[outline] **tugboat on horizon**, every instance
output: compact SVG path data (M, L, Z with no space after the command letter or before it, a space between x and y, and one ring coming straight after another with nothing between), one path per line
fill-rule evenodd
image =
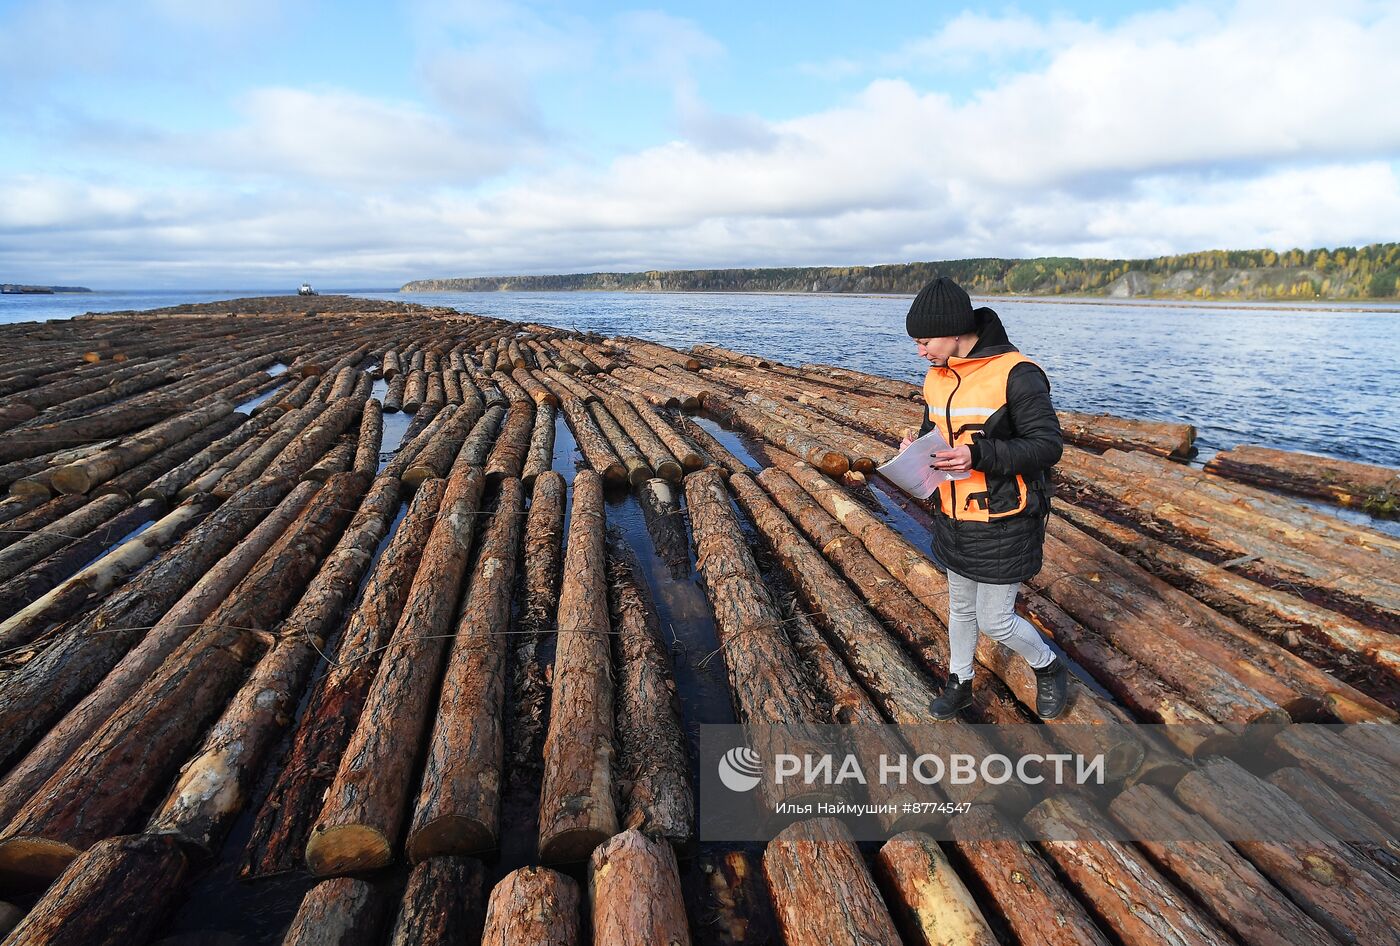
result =
M318 294L309 283L303 282L298 289L298 296L314 296Z

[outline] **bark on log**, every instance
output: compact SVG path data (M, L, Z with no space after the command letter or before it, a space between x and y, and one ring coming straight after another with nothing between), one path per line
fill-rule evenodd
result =
M480 861L466 857L435 857L417 864L411 872L388 942L389 946L454 946L458 944L479 942L482 931L486 896L484 870Z
M1400 472L1392 468L1264 447L1242 445L1219 453L1204 465L1205 471L1261 486L1298 495L1323 499L1344 506L1359 508L1378 517L1393 518L1400 514Z
M805 460L831 477L839 477L851 469L851 458L831 445L778 421L759 411L742 405L741 402L715 398L705 406L708 412L764 441L771 443Z
M215 468L195 480L182 490L182 495L191 490L208 491L222 498L226 498L258 479L283 450L314 423L319 412L324 409L324 404L314 403L310 406L290 411L275 422L264 437L246 453L242 450L235 451ZM209 482L211 476L220 470L224 472L213 483Z
M623 430L600 400L588 406L601 432L625 468L628 482L634 487L640 485L655 474L642 453Z
M498 502L482 543L448 658L427 758L405 847L409 861L416 863L440 855L467 854L498 846L504 748L504 697L511 605L523 518L522 493L518 479L502 480Z
M603 403L609 413L618 423L628 438L634 443L657 476L678 483L683 475L683 468L651 428L638 415L631 405L620 397L605 397Z
M628 472L603 435L585 403L575 398L566 398L563 402L563 411L579 451L593 471L601 476L609 483L622 483L628 480Z
M44 529L56 521L80 509L91 500L85 496L74 494L54 497L50 499L37 496L23 498L34 501L28 503L27 508L21 508L16 497L11 497L6 501L17 504L11 508L15 513L0 530L0 549L7 548L26 537Z
M405 483L415 487L430 478L444 477L448 472L469 434L481 416L479 412L470 408L447 406L440 415L447 418L436 423L432 436L416 454L412 462L405 467L403 477Z
M1089 447L1097 450L1116 449L1138 450L1173 459L1186 459L1195 454L1195 427L1187 424L1136 420L1105 414L1087 414L1060 410L1057 414L1063 432L1067 440L1081 447Z
M1188 774L1175 786L1176 799L1208 821L1265 875L1316 921L1343 942L1390 944L1400 942L1400 883L1333 836L1304 809L1276 787L1257 778L1232 761L1220 759Z
M1268 776L1267 781L1281 789L1308 811L1335 836L1360 851L1395 876L1400 879L1400 840L1366 814L1354 806L1316 775L1303 769L1291 766L1278 769Z
M953 818L949 825L958 858L977 879L1018 942L1040 944L1044 946L1108 946L1109 941L1080 903L1062 886L1053 869L992 806L975 806Z
M654 478L647 481L638 493L638 501L642 508L645 523L658 555L668 567L674 580L685 578L690 572L689 546L684 521L677 501L674 487L664 479Z
M537 405L534 415L532 431L525 461L520 477L523 485L530 488L541 473L552 469L557 413L557 409L552 403L544 402Z
M690 786L687 753L670 656L659 629L654 604L633 552L620 535L613 535L608 548L608 591L615 638L615 661L617 669L617 733L620 750L618 765L622 795L621 824L682 845L693 837L695 808Z
M691 942L676 857L668 841L653 839L636 830L627 830L612 837L593 852L589 864L589 887L595 943L646 946L688 946Z
M352 469L367 477L374 477L379 471L383 429L383 409L380 401L372 398L364 402L363 412L357 439Z
M549 691L545 671L537 657L539 645L553 628L557 610L560 576L566 485L561 474L548 470L536 479L525 527L523 601L518 638L512 660L512 688L515 712L511 722L508 771L513 783L530 783L532 792L541 765L543 736Z
M305 861L312 872L320 876L384 866L391 862L399 842L406 801L413 787L407 783L417 760L441 666L447 632L455 609L479 514L484 478L477 467L461 467L450 476L438 515L391 642L380 663L372 689L307 844Z
M1331 942L1331 936L1279 891L1206 822L1182 809L1171 797L1155 786L1140 784L1124 790L1109 803L1111 815L1160 870L1188 892L1223 927L1249 946L1306 946Z
M165 920L169 905L159 893L180 886L187 872L188 861L173 839L139 835L114 837L100 842L71 864L5 939L6 946L127 946L148 941Z
M98 487L96 494L117 493L134 497L157 479L172 471L234 431L249 420L246 416L235 411L156 454Z
M403 374L399 374L390 378L383 402L385 413L396 413L403 410L403 399L406 392L407 376Z
M171 833L212 855L221 847L233 819L242 812L267 755L294 714L309 675L369 563L399 505L400 481L386 476L377 480L366 494L355 515L290 614L276 629L277 640L204 738L202 745L182 767L180 775L146 828L149 833Z
M0 581L14 577L63 547L81 539L128 506L130 501L120 495L108 495L94 498L67 515L13 542L0 551Z
M220 399L157 424L137 435L123 440L97 455L55 471L51 481L57 491L65 493L84 493L164 449L206 427L233 412L233 404Z
M841 822L831 818L814 818L791 825L769 842L763 856L763 866L785 942L790 946L829 946L834 943L900 943L900 939L890 915L851 835ZM833 891L840 891L840 908L833 907Z
M281 452L268 466L263 475L282 476L298 479L316 464L319 460L359 418L363 408L363 402L350 399L343 399L330 405Z
M37 657L10 675L0 693L0 728L12 737L0 745L0 765L7 764L36 734L45 730L103 677L162 614L199 579L201 574L229 550L293 488L286 480L270 479L258 484L226 502L156 561L69 628ZM216 501L207 495L189 502L208 510Z
M36 877L54 876L72 857L102 838L118 834L148 811L215 714L223 708L263 649L269 629L295 594L301 591L345 525L365 483L353 474L342 474L322 487L287 533L200 628L163 663L156 673L55 772L0 833L0 872L13 871Z
M1397 783L1395 763L1375 757L1336 735L1330 727L1321 726L1284 727L1274 738L1274 746L1288 757L1308 770L1328 780L1346 798L1400 837L1400 787Z
M494 404L486 408L484 413L474 426L459 450L453 463L454 468L465 466L484 467L497 437L506 409L503 404Z
M421 485L371 574L355 610L330 656L331 665L315 686L285 761L279 766L277 778L258 813L239 873L246 879L300 869L311 827L319 813L323 798L336 773L339 758L356 725L380 661L382 651L400 617L424 547L431 533L447 480L432 480Z
M927 946L997 946L998 942L971 893L956 873L935 840L922 832L910 831L895 835L880 848L877 866L885 887L892 896L888 897L905 932L905 942Z
M716 465L727 476L733 473L746 474L752 472L751 467L741 460L700 425L689 417L680 414L676 419L683 432L690 437L707 456L709 464Z
M387 911L381 894L371 883L346 876L320 882L306 894L282 941L282 946L366 946L377 941Z
M634 410L640 419L651 428L667 449L680 463L685 472L701 468L706 463L701 453L689 439L672 425L670 421L642 399L633 395L624 395L624 399Z
M544 867L523 867L509 873L493 888L488 902L481 945L486 946L577 946L580 938L580 893L577 883L571 878Z
M1086 800L1072 796L1046 798L1026 815L1024 822L1037 838L1040 846L1102 920L1125 942L1171 944L1185 946L1230 946L1232 939L1218 924L1192 903L1154 869L1145 858L1124 841L1110 840L1116 833Z
M229 433L221 437L187 460L168 472L157 477L135 494L137 499L157 497L172 503L183 488L230 454L262 433L272 422L266 414L246 420Z
M324 482L337 473L351 471L355 458L356 442L348 437L343 436L337 444L324 454L320 460L302 474L299 479ZM366 474L355 472L369 479L375 478L373 472Z
M594 848L619 830L613 787L614 721L610 626L606 593L605 512L602 479L595 474L582 470L575 478L560 596L549 727L545 738L539 819L539 856L546 861L575 861L585 859Z
M535 414L533 403L527 399L511 401L506 419L486 460L485 471L489 483L506 478L520 478L523 470L535 425Z

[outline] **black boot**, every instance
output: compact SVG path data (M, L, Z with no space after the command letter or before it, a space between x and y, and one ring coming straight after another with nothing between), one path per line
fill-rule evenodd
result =
M956 674L950 673L942 691L930 704L930 711L935 718L942 720L953 718L962 709L970 705L972 700L972 680L960 681Z
M1042 668L1033 668L1036 675L1037 683L1036 707L1038 716L1043 719L1057 718L1063 711L1067 703L1068 681L1067 669L1057 655L1051 663Z

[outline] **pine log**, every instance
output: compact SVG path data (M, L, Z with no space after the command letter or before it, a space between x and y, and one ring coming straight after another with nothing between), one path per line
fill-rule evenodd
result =
M467 437L480 417L480 412L466 407L447 406L442 410L434 424L431 436L404 469L402 476L406 484L415 487L427 479L446 476Z
M1048 856L1105 924L1127 943L1157 943L1188 946L1230 946L1232 938L1204 912L1189 901L1127 842L1116 840L1114 829L1083 799L1073 796L1059 796L1044 800L1026 815L1024 822Z
M122 404L94 414L57 422L7 431L0 443L0 463L41 455L60 448L73 447L151 427L179 413L181 407L167 399Z
M602 478L587 470L575 476L559 605L549 728L546 733L539 819L539 855L543 861L580 861L619 829L613 794L614 723L610 625L606 590L605 513Z
M317 415L324 409L324 405L314 402L309 406L296 409L285 414L269 428L267 434L246 453L242 450L232 453L216 467L192 482L182 490L182 494L191 490L208 491L222 498L226 498L257 479L283 451L316 422ZM210 478L220 470L225 471L211 484Z
M1330 726L1295 726L1282 728L1274 738L1274 746L1295 763L1324 778L1355 805L1400 837L1400 787L1397 783L1395 763L1374 756L1360 749L1347 740L1339 738Z
M72 512L10 544L0 552L0 581L12 578L63 547L81 539L128 506L130 501L120 495L108 495L94 498ZM120 538L125 532L113 537ZM6 613L14 609L5 609Z
M0 650L30 641L52 624L66 619L79 612L87 602L103 595L149 561L158 553L192 528L214 504L208 497L189 500L162 517L139 534L116 547L0 623ZM159 503L155 499L143 502Z
M498 845L504 745L504 705L508 631L523 515L522 492L518 479L501 480L498 503L484 536L448 657L425 768L407 838L406 853L414 864L435 856L490 850Z
M363 408L363 402L350 399L342 399L330 405L315 418L310 424L271 461L263 475L284 476L298 479L320 459L359 418Z
M669 843L629 829L611 838L595 850L589 860L589 889L595 943L644 946L688 946L691 942L676 857Z
M179 887L188 869L187 859L173 839L130 834L103 840L85 852L64 871L4 941L7 946L127 946L146 942L163 924L170 904L158 896L162 890Z
M1341 941L1372 944L1400 943L1400 882L1337 839L1283 791L1254 776L1232 761L1219 759L1188 774L1175 786L1176 799L1205 819L1310 916Z
M520 475L522 484L528 487L532 486L540 474L553 468L553 460L557 409L553 403L542 402L537 404L534 415L532 432L523 468Z
M383 429L383 409L380 401L372 398L365 401L357 439L352 469L367 477L375 477L379 469Z
M508 770L516 780L523 780L538 772L541 762L542 739L549 689L537 652L546 634L553 629L557 611L562 556L562 543L567 486L559 472L547 471L536 478L525 526L523 558L523 604L512 668L515 714L512 720Z
M255 485L222 505L156 561L85 616L71 625L37 657L9 675L0 691L0 728L12 737L0 744L0 766L12 760L36 734L44 731L105 676L131 646L220 557L230 549L293 488L287 480L270 479ZM214 498L204 495L186 502L207 510L215 504Z
M184 841L211 854L220 849L233 819L243 810L266 756L295 712L313 665L320 659L328 636L338 626L340 615L354 593L399 504L400 481L384 476L372 485L346 529L291 612L276 628L277 640L206 735L201 746L182 767L179 777L147 826L147 832L177 834Z
M1053 869L992 806L974 806L952 819L949 825L958 858L986 892L988 898L1019 943L1047 946L1108 946L1109 941L1080 903L1062 886Z
M685 578L690 572L689 548L684 523L677 500L674 487L664 479L654 478L647 481L638 492L638 501L642 508L644 520L658 555L668 567L674 580Z
M417 761L441 667L446 639L474 536L484 482L479 467L460 467L450 476L440 509L391 641L379 665L375 679L306 848L306 864L318 876L385 866L393 860L405 814L405 803L414 787L408 781Z
M491 404L472 428L453 461L454 468L463 466L484 467L487 461L500 429L502 420L506 413L506 407L502 404Z
M371 573L355 609L330 655L330 667L316 683L287 755L254 823L239 873L245 879L300 869L311 826L319 814L322 800L335 775L338 760L357 723L385 646L399 619L423 549L429 537L447 482L440 478L422 483Z
M404 391L402 409L408 413L415 413L420 410L427 398L427 375L423 369L415 369L408 373L406 386Z
M528 395L533 400L537 407L547 404L557 406L559 402L558 397L546 387L532 371L523 367L518 367L513 370L511 375L514 380Z
M670 656L660 631L651 595L632 550L618 534L609 541L607 571L610 608L615 633L615 664L617 668L617 733L620 750L618 762L622 792L621 824L679 844L687 843L694 834L695 805L690 786L686 746Z
M633 395L623 395L623 399L631 406L641 420L648 425L670 453L679 461L685 472L701 468L705 462L699 450L663 416L644 400Z
M1375 516L1390 518L1400 515L1400 472L1394 468L1250 445L1241 445L1217 454L1203 466L1205 471L1276 490L1330 501L1343 506L1359 508Z
M203 474L212 466L220 462L233 451L255 438L271 424L271 419L265 415L248 419L235 428L168 472L157 477L134 494L137 499L156 497L172 502L184 487Z
M600 400L588 406L601 432L625 468L628 482L633 486L638 486L653 476L654 472L641 452L609 412Z
M216 713L220 711L263 651L269 629L311 576L336 538L340 535L365 484L354 474L341 474L319 490L295 524L194 634L172 653L151 678L66 761L0 833L0 873L13 872L26 876L51 877L77 854L102 838L118 834L149 810Z
M771 443L800 457L830 476L839 477L851 469L851 458L831 445L801 430L796 429L738 401L715 398L706 405L707 412L763 441Z
M909 831L894 836L881 847L877 862L880 875L905 933L905 942L926 946L997 946L998 942L971 893L956 873L935 840L923 832Z
M718 466L726 477L733 473L750 473L751 468L731 452L697 422L682 414L675 419L684 433L690 437L707 456L709 464Z
M784 940L790 946L829 946L834 943L900 943L899 934L864 861L847 828L834 818L814 818L790 825L768 843L763 856L763 866ZM833 891L840 891L839 908L833 901Z
M577 946L580 940L580 892L577 883L571 878L544 867L531 866L514 870L499 881L493 889L488 900L481 946Z
M684 469L652 429L638 415L631 405L621 398L609 396L602 401L608 412L619 424L626 435L636 446L657 476L675 482L680 482Z
M1354 806L1318 776L1301 768L1288 766L1276 770L1267 777L1267 781L1281 789L1310 813L1335 836L1367 856L1400 879L1400 840L1369 816Z
M1138 450L1173 459L1186 459L1195 454L1196 428L1188 424L1127 419L1107 414L1087 414L1061 410L1057 414L1065 439L1081 447L1089 447L1097 450L1116 449Z
M379 941L379 932L384 923L387 910L381 894L373 885L363 880L347 877L338 877L318 883L307 892L282 941L282 946L369 946Z
M164 449L208 426L233 412L234 405L220 399L159 423L133 437L126 438L99 454L62 468L53 474L52 485L60 493L84 493Z
M17 503L11 507L15 513L0 530L0 549L6 548L30 535L42 530L54 522L80 509L91 501L88 497L78 494L56 496L50 499L38 495L24 497L26 508L20 509L18 501L20 497L9 496L7 502Z
M87 643L118 635L132 638L135 644L124 656L117 650L102 650L87 656L79 650L70 657L96 687L48 731L32 751L0 783L0 821L8 822L23 804L83 742L150 678L162 662L202 624L294 521L317 490L317 483L304 483L297 486L231 550L201 575L192 576L193 585L148 629L137 624L140 612L126 619L126 631L115 621L111 633L96 625L87 631ZM65 661L50 661L47 651L30 667L41 667L65 682L77 675L66 671ZM237 498L224 507L230 512L237 511ZM71 638L65 637L58 646L66 650ZM198 538L199 526L186 539Z
M383 401L384 411L388 413L396 413L403 410L403 399L406 392L407 376L403 374L398 374L390 378Z
M520 478L530 449L532 436L535 425L535 412L533 404L529 399L511 401L505 422L486 460L485 471L488 481L493 483L505 478Z
M350 471L354 463L356 450L356 442L348 436L342 436L339 442L329 450L311 467L302 474L299 479L324 482L335 474ZM372 471L366 474L355 471L360 475L373 480L374 475Z
M1185 811L1157 786L1136 785L1120 793L1110 804L1110 812L1159 869L1192 895L1217 922L1248 946L1305 946L1330 942L1332 937L1278 890L1207 823Z
M458 944L480 942L486 897L484 871L480 861L469 857L445 856L432 858L415 865L410 875L387 946L454 946Z
M182 439L98 487L96 494L117 493L134 497L157 479L174 470L242 426L249 418L236 411Z
M563 411L579 451L593 471L601 476L609 483L622 483L628 480L628 471L604 437L592 415L583 401L570 397L563 400L562 405Z

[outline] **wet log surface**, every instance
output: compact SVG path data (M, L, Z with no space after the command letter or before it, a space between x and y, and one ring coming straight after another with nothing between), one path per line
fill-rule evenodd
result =
M223 302L170 314L111 314L3 330L14 354L0 378L0 628L0 799L0 900L14 902L36 942L139 942L234 935L244 942L423 942L474 937L477 922L497 941L776 942L774 907L790 940L852 922L844 903L865 903L910 942L1024 942L1189 941L1214 925L1222 943L1383 942L1397 924L1396 717L1394 535L1290 495L1382 508L1395 470L1348 470L1323 459L1233 452L1203 471L1164 458L1190 453L1190 428L1061 411L1067 447L1045 570L1021 593L1020 609L1073 660L1076 694L1066 718L997 736L1009 752L1097 749L1093 731L1131 720L1194 723L1106 747L1122 757L1122 785L1059 797L1032 817L1095 837L1022 842L991 805L924 825L955 840L857 848L842 874L855 899L816 892L823 864L791 868L776 891L754 875L764 845L685 844L684 791L693 788L695 726L703 722L864 723L919 719L946 661L943 573L929 558L925 511L856 471L888 455L921 411L918 387L832 365L787 365L709 346L693 350L387 302L323 297ZM498 792L499 821L477 860L402 846L421 795L447 802L455 766L481 756L471 791ZM1029 722L1035 682L1017 660L984 638L973 719ZM303 864L314 822L342 805L340 866L364 872L313 886ZM580 546L566 567L562 534L583 528L593 506L636 556L625 577ZM478 478L450 531L466 546L448 552L432 539L449 478ZM518 505L516 576L494 565L501 502ZM605 476L637 487L595 499L587 474L571 499L572 449ZM1280 720L1367 721L1335 732L1236 725ZM552 632L560 624L606 626L597 647L581 648ZM1248 744L1264 748L1244 770L1211 756ZM586 822L567 856L550 835L571 818ZM486 626L496 651L456 650ZM567 762L561 734L597 750ZM502 735L501 751L478 751L477 731ZM21 884L67 870L46 895ZM1132 824L1133 848L1105 834Z

